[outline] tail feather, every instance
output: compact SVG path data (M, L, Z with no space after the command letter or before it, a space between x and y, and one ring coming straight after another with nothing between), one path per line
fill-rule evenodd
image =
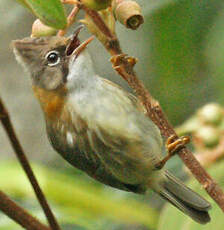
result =
M206 200L186 186L182 182L167 171L165 173L166 179L164 183L162 185L162 189L160 189L159 194L180 210L189 216L194 220L202 224L205 224L210 221L210 217L208 213L208 211L211 207L210 203L206 201Z

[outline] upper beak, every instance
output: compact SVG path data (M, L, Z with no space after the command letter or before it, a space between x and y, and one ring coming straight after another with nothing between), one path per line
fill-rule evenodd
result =
M94 38L94 36L92 36L82 43L80 45L80 42L78 38L78 36L80 32L83 28L84 26L82 25L78 27L74 33L71 38L71 40L68 46L67 45L66 53L68 56L77 58L78 56L87 46Z

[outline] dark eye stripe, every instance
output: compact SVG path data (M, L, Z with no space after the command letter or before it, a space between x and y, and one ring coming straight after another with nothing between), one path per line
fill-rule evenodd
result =
M69 70L68 67L67 63L64 62L62 66L63 80L64 84L65 83L67 82L67 78Z

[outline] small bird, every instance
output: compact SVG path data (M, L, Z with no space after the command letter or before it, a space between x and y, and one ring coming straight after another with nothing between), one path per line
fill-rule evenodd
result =
M120 87L110 81L100 77L95 73L90 56L86 47L93 40L93 36L82 43L78 40L79 28L72 37L63 37L57 36L37 38L27 38L13 41L13 48L17 61L21 63L31 76L33 90L40 103L45 116L47 133L51 144L58 153L73 166L85 172L93 178L107 185L123 190L143 194L149 189L153 190L180 210L199 223L204 224L210 221L209 213L210 203L186 186L178 179L163 168L159 170L156 166L162 160L163 142L160 132L157 127L145 114L144 108L135 96L125 91Z

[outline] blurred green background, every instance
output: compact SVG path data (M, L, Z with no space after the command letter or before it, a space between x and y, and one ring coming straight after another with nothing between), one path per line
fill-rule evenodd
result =
M29 158L34 163L34 170L52 207L64 229L95 230L105 229L110 230L150 230L188 229L209 229L213 227L218 230L223 228L224 222L221 211L213 203L212 222L205 226L200 226L167 205L164 209L160 198L154 194L150 193L146 196L132 194L107 187L96 182L69 165L53 151L47 140L42 113L30 87L30 79L16 62L10 47L11 40L25 37L30 35L31 27L35 17L13 0L0 0L0 36L1 40L0 51L0 94L6 104L20 140ZM210 102L220 102L223 106L224 90L224 2L220 0L139 0L146 22L136 31L128 30L121 25L117 23L117 33L125 53L138 58L136 69L138 74L152 94L159 102L173 125L179 125L183 122L201 106ZM17 162L2 127L0 133L0 189L4 191L45 222L43 214L36 200L24 174ZM102 76L110 79L131 91L123 80L112 70L108 55L99 42L95 40L89 47L97 73ZM187 177L183 171L181 163L176 156L169 162L167 167L177 175L185 179ZM0 213L0 230L16 230L21 228L10 220L4 215ZM211 172L218 181L224 186L224 163L220 163L211 167ZM206 195L197 183L190 181L191 186ZM89 36L87 30L82 32L81 37L83 39ZM178 219L178 225L174 224ZM79 18L84 17L81 13Z

